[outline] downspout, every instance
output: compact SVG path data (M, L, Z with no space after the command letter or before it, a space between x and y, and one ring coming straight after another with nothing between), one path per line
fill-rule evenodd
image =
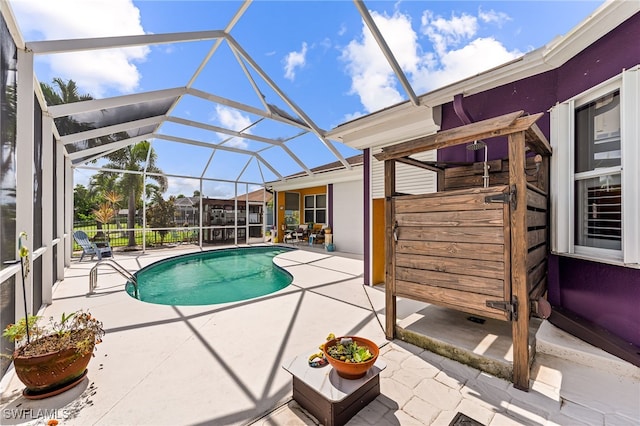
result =
M465 125L470 124L474 121L466 110L462 102L463 98L463 94L455 94L453 101L453 107L455 112L457 116L461 121ZM466 161L471 162L479 161L476 157L476 151L466 150Z

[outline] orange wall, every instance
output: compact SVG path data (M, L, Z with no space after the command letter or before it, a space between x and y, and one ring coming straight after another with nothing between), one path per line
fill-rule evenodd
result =
M385 283L385 248L384 244L385 236L385 222L384 199L374 199L372 203L373 214L372 227L372 253L371 257L372 267L372 272L371 283L374 284Z
M294 190L290 190L279 192L278 193L277 212L278 234L278 241L282 241L282 230L281 226L284 222L284 218L285 192L296 193L300 194L300 203L299 207L301 218L302 218L304 214L303 210L304 202L304 195L310 195L327 194L327 189L325 185L319 186Z

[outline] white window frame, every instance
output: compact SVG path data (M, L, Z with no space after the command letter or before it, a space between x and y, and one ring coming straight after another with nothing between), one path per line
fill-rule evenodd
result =
M616 264L639 268L640 264L640 64L564 102L558 104L551 109L551 144L553 148L553 155L551 161L551 180L552 222L551 237L552 251L556 254L578 257L599 262ZM610 250L576 245L574 241L574 185L575 181L574 166L574 120L576 108L599 98L616 90L620 91L621 136L622 226L622 250Z
M325 211L325 219L327 216L327 200L326 193L321 194L306 194L303 199L303 219L306 220L306 215L307 211L313 211L313 215L314 219L313 222L316 223L317 217L317 211ZM322 197L320 196L325 196L325 207L318 207L318 197ZM313 197L314 203L314 207L307 207L306 197Z

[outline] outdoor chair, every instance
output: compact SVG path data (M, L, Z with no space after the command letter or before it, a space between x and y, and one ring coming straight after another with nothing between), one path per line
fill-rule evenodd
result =
M82 248L83 251L79 261L82 261L85 255L90 255L92 260L94 256L97 256L98 260L102 260L102 257L113 257L113 253L109 242L101 243L99 247L97 244L90 241L87 235L84 231L79 230L74 232L73 236L78 245Z
M300 224L296 231L293 232L294 243L297 243L303 241L306 236L308 229L308 224Z

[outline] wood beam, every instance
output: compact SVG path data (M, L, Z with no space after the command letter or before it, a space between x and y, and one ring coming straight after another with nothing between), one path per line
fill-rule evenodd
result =
M396 159L429 150L444 148L481 139L485 139L498 136L502 136L522 130L523 124L527 129L530 125L528 118L525 122L517 122L518 118L523 114L523 110L447 130L413 140L383 148L382 152L373 156L379 160Z

